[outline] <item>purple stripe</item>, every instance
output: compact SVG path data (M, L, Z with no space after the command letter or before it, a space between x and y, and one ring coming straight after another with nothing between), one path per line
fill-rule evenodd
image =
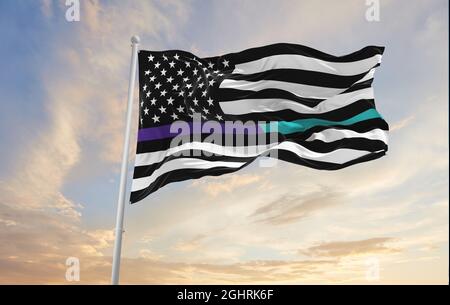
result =
M169 138L173 138L179 135L201 134L202 124L198 123L188 122L177 122L167 125L163 125L158 127L154 127L141 129L138 130L138 142L149 141ZM220 123L221 129L225 134L255 134L266 133L259 125L248 126L231 124L227 122L228 123ZM210 125L206 125L205 129L209 130ZM204 132L205 134L209 134L211 132ZM202 125L208 124L207 122Z

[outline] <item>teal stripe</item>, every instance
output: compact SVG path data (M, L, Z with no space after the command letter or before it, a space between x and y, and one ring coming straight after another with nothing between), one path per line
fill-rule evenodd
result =
M307 130L316 126L333 126L340 125L345 126L354 124L363 121L376 118L382 118L380 114L374 109L370 109L363 112L348 119L341 121L334 121L319 119L312 118L308 119L303 119L292 121L285 121L271 122L278 125L278 132L282 134L289 134L299 132L303 132ZM264 132L271 132L270 124L261 124L260 126Z

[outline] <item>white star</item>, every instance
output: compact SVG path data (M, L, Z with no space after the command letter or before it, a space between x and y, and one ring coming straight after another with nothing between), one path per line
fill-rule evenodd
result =
M194 98L193 102L195 106L198 106L198 102L197 98Z
M161 113L165 113L166 112L166 108L162 106L159 108L159 109Z
M155 82L153 81L157 78L154 76L153 76L151 77L150 78L150 82Z
M196 68L193 70L193 75L197 75L198 71Z
M146 70L145 73L145 75L150 75L150 70Z
M154 68L159 68L160 64L158 61L154 66L156 67Z
M188 83L187 85L186 83L186 88L189 89L193 86L192 85Z
M151 105L155 105L157 100L154 98L152 98L151 102L150 100L151 104Z
M207 79L211 74L209 73L207 73L206 75Z
M184 107L183 107L180 105L177 109L177 111L181 112L180 113L184 111Z
M144 109L144 114L147 115L149 114L149 109L147 108Z
M168 100L167 98L167 101L168 105L172 105L174 100L171 96Z
M167 82L170 83L174 80L173 79L171 76L168 78L167 77Z
M175 54L174 58L177 60L179 60L179 55L177 54Z
M140 106L143 107L144 103L144 102L145 101L141 100Z
M177 75L181 75L180 76L184 73L184 71L180 69L180 70L177 71Z
M209 105L210 106L214 105L213 104L213 99L211 98L210 97L207 101L207 102Z
M150 97L151 92L149 90L146 94L147 99L149 97Z
M151 61L153 61L154 57L155 56L151 55L149 57L148 55L148 60Z
M174 113L170 116L174 119L172 120L177 120L178 119L178 115Z
M201 83L197 86L200 88L203 88L204 84L205 83Z
M213 85L215 82L215 80L213 79L209 81L209 85L212 86L213 86Z
M209 110L205 108L202 109L205 114L209 114Z
M147 91L147 85L144 85L143 87L143 91Z
M183 78L184 83L185 82L188 82L190 80L188 79L190 78L187 77Z
M156 113L152 118L152 121L153 119L154 123L159 122L159 118L161 117L157 116L156 117Z
M211 70L214 66L215 65L211 62L210 63L209 61L208 66Z
M202 92L202 96L205 97L207 94L207 90L205 90Z
M162 90L160 94L162 95L160 96L165 96L167 92L168 91L164 90L163 91Z
M186 66L186 67L190 67L190 62L185 61L187 62L185 62Z
M213 73L217 74L219 71L220 70L214 70Z
M221 116L217 114L215 117L220 121L221 120L223 120L222 116Z
M188 95L190 97L193 95L194 91L190 91Z
M171 61L169 64L170 68L174 68L175 64L175 62Z
M158 82L155 86L156 89L159 89L161 87L161 83Z
M199 82L202 78L200 75L197 79L197 82Z
M165 61L169 60L168 59L166 55L163 55L163 60Z
M162 70L161 71L161 75L164 76L165 76L167 71L164 69Z
M173 90L177 91L179 87L179 85L177 84L173 86Z
M178 94L179 96L183 96L184 94L183 90L182 92L181 90Z

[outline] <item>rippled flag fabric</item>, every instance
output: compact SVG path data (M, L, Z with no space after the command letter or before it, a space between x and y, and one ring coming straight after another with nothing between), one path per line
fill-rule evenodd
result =
M162 51L139 51L139 76L140 98L138 139L130 202L135 203L169 183L234 172L246 166L262 155L270 157L275 151L277 159L321 170L335 170L383 156L387 150L388 125L376 109L372 85L375 69L380 65L384 47L369 46L346 56L333 56L305 46L281 43L214 57L200 58L188 52L178 50ZM214 142L206 141L212 131L195 128L196 119L218 122L223 127L221 134L223 141ZM253 122L255 127L242 130L227 128L229 121ZM226 136L244 136L244 141L225 141ZM175 147L172 141L182 134L184 141ZM248 139L256 137L265 141L255 143ZM190 129L176 128L177 124ZM273 135L276 129L275 141Z

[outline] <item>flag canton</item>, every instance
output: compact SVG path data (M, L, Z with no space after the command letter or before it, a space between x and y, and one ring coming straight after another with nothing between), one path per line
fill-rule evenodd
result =
M214 93L226 74L234 69L229 59L221 57L215 57L202 59L185 52L179 51L153 52L139 51L139 83L140 88L139 117L139 129L170 124L177 120L192 121L195 113L200 115L203 120L210 120L223 121L224 117Z

